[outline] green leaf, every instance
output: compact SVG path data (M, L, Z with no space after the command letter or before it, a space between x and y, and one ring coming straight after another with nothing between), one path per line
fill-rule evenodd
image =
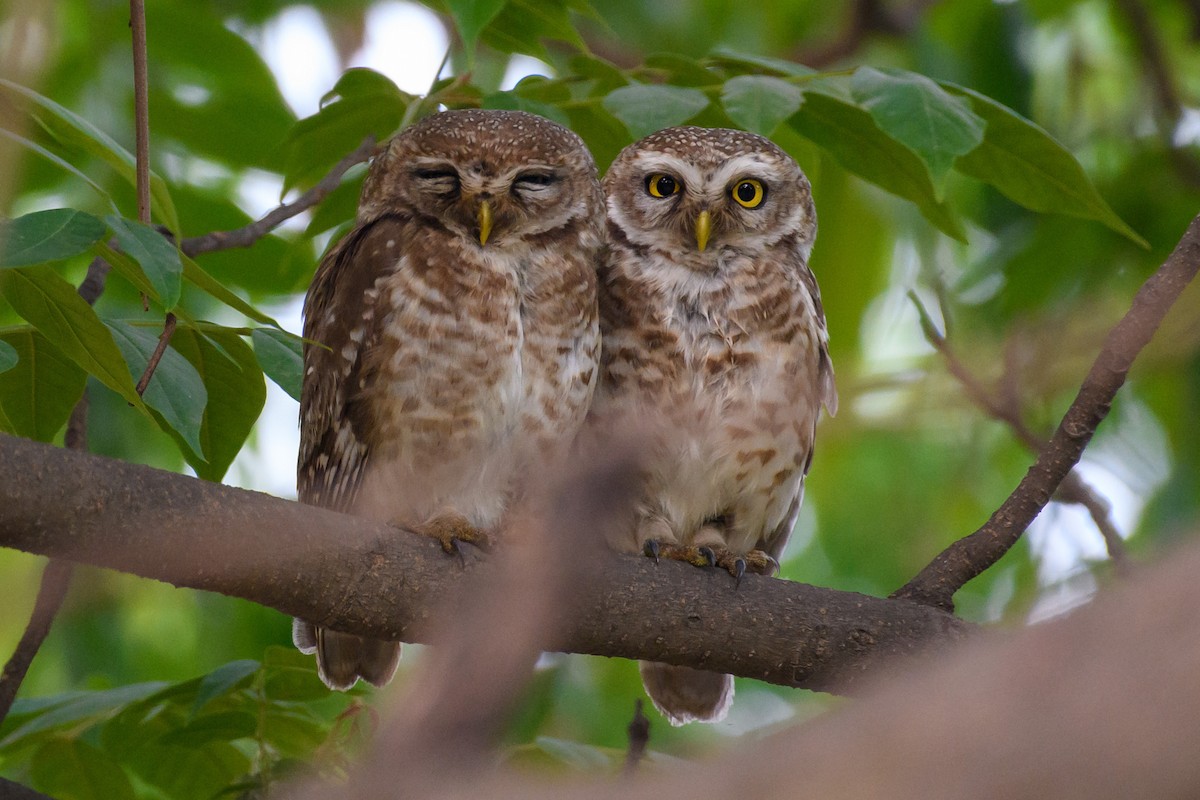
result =
M279 328L279 324L271 317L259 311L210 275L191 258L185 255L182 259L183 265L183 277L196 286L237 311L258 322Z
M30 327L0 333L0 409L6 418L1 428L6 432L44 442L51 442L68 419L74 406L82 396L86 381L86 374L43 336ZM12 362L4 365L6 354L11 354Z
M92 215L72 209L62 208L32 213L12 220L0 220L0 267L22 267L67 259L86 252L92 244L103 238L107 232L106 224Z
M56 738L42 746L33 756L30 766L32 785L40 791L64 800L131 800L135 797L129 778L122 768L101 751L88 743L78 739Z
M814 70L798 63L739 51L733 49L721 47L714 50L711 55L711 59L718 64L735 68L742 71L758 73L765 72L781 76L789 76L802 77L816 74Z
M880 129L909 148L924 161L932 177L937 197L941 199L945 178L957 158L975 149L984 139L985 121L972 111L968 103L947 93L929 78L912 73L897 71L884 72L867 67L859 67L851 78L850 87L855 101L868 111Z
M127 365L109 330L73 287L49 267L39 266L14 269L0 270L0 291L16 311L68 357L140 410L146 409L137 393Z
M303 342L299 337L280 330L258 328L253 331L252 337L255 353L264 372L293 398L299 401L303 374Z
M733 77L725 85L722 91L722 99L726 112L738 125L747 130L768 137L785 120L799 110L803 102L803 93L797 86L775 77L751 75Z
M172 244L156 229L140 222L111 214L105 219L113 231L123 251L137 261L154 289L156 295L166 310L172 310L178 303L181 290L181 278L183 269L178 248Z
M136 186L136 158L113 139L79 115L30 89L0 77L0 97L6 92L15 100L22 99L41 111L32 114L52 136L61 142L75 145L108 164L132 186ZM156 173L151 172L150 183L152 207L164 223L176 234L180 231L178 216L165 183Z
M447 5L461 37L465 48L468 52L472 51L480 34L505 6L509 0L447 0Z
M278 704L270 704L263 719L262 738L284 757L307 761L311 758L315 750L325 742L329 734L327 726L302 707L296 710L282 710Z
M291 648L273 646L264 651L263 666L265 672L264 689L266 696L272 701L308 701L329 696L329 690L321 681L317 673L314 658Z
M223 741L210 741L202 746L179 746L150 743L131 754L130 766L139 777L155 787L172 800L211 800L231 784L249 771L251 762L245 755L230 743Z
M284 194L296 187L306 187L316 183L340 160L359 146L369 136L380 142L394 133L400 126L407 108L414 98L403 92L386 76L367 68L352 68L343 74L332 89L322 99L322 107L316 114L298 121L293 127L284 143Z
M855 105L822 93L806 91L804 103L799 111L789 119L789 125L797 132L819 145L847 170L896 195L914 202L926 217L941 230L956 239L965 242L965 235L959 222L937 197L927 167L914 152L880 130L868 112Z
M709 103L708 97L697 89L660 85L637 84L619 88L610 93L603 101L603 106L626 126L635 138L640 138L662 129L682 124L705 109Z
M163 682L152 682L124 686L108 690L82 693L63 703L51 706L41 713L19 726L0 741L0 750L5 750L28 738L64 725L81 726L85 723L92 722L111 716L123 707L151 696L169 685Z
M76 177L88 185L115 211L119 210L111 195L93 179L61 157L30 140L7 130L0 129L0 135L13 141Z
M1119 217L1102 198L1078 161L1043 129L1001 104L974 91L943 82L945 90L969 100L975 113L987 122L984 141L979 147L959 158L955 166L960 172L992 185L1013 201L1033 211L1060 214L1097 221L1143 247L1148 247L1147 242Z
M253 660L239 660L224 664L206 675L202 678L197 696L191 709L193 715L198 714L209 703L215 699L241 686L247 679L261 668L260 662Z
M0 338L0 374L10 370L17 365L20 359L15 348L4 340ZM0 400L2 400L2 393L0 393Z
M266 387L262 372L253 350L238 331L226 329L179 327L172 338L172 345L199 373L208 395L199 436L205 456L205 462L191 462L198 476L214 482L222 479L239 452L262 411L266 396Z
M510 0L482 34L484 41L493 48L506 53L524 53L548 62L555 60L543 44L543 40L555 40L569 44L581 52L586 50L586 46L571 18L569 5L561 0Z
M143 401L162 416L168 431L178 433L194 452L203 458L204 452L199 436L208 396L204 384L196 370L178 351L168 345L143 394ZM157 346L161 330L135 326L121 321L111 321L107 324L134 377L140 378Z
M193 747L215 741L227 742L242 738L253 736L258 726L255 716L247 711L230 711L202 715L196 718L183 727L169 732L159 740L162 745Z

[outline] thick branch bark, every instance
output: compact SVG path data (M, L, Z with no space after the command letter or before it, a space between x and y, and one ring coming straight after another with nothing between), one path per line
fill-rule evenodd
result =
M431 615L459 591L488 576L490 559L470 550L462 561L445 555L436 542L345 515L161 471L0 435L0 481L5 497L0 506L0 545L58 558L108 567L183 586L240 597L337 629L409 641L428 641ZM851 693L886 660L965 638L971 626L941 611L908 601L887 600L771 579L748 577L736 588L728 573L634 556L592 556L591 575L559 610L562 631L543 643L544 649L661 661L711 669L785 685Z

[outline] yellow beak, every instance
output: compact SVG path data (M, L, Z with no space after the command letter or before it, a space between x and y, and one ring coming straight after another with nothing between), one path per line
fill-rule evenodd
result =
M492 210L489 201L483 199L478 207L477 217L479 225L479 239L481 246L486 244L493 226L493 221Z
M711 216L709 211L703 209L697 217L695 227L695 233L698 250L704 252L711 233Z

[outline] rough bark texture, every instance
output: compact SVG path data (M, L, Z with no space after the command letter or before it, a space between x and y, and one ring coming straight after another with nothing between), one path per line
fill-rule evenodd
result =
M468 548L462 560L444 555L436 542L329 511L165 472L0 435L0 480L5 500L0 506L0 546L107 567L184 586L241 597L332 628L408 641L427 641L437 609L490 572L492 559ZM964 638L972 628L949 614L916 603L882 599L772 579L747 576L737 588L728 573L636 557L590 554L588 573L557 612L563 623L542 646L546 649L653 660L706 668L779 684L850 693L879 663Z

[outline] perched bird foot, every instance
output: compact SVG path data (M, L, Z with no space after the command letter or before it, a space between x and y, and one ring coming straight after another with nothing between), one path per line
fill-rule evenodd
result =
M460 561L463 557L460 543L467 542L485 551L490 550L491 542L486 532L476 527L462 515L454 512L447 512L438 515L414 528L415 532L436 539L445 553L459 556Z
M706 546L682 545L651 539L645 542L643 546L643 553L657 562L662 558L680 561L699 567L711 567L717 565L718 557L713 548Z

